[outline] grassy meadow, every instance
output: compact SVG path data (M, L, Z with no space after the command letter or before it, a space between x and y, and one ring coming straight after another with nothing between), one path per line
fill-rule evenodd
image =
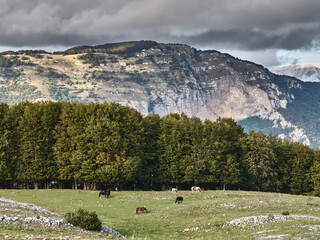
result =
M90 211L96 211L103 225L113 228L128 239L256 239L320 239L320 198L271 193L235 191L204 191L199 193L188 191L179 191L179 193L150 191L112 191L110 198L98 197L98 191L68 190L0 190L0 197L9 198L15 201L35 204L55 213L62 219L64 214L69 211L74 211L80 207ZM49 239L68 239L62 236L67 236L71 239L97 239L110 238L105 234L84 232L80 233L64 229L53 228L39 229L32 227L11 226L0 221L0 238L11 236L18 236L18 239L28 239L24 236L34 235L34 239L42 239L45 235ZM136 214L134 209L144 205L150 212ZM8 213L9 209L0 204L0 216ZM184 196L183 204L174 204L176 196ZM286 210L290 215L283 215ZM23 210L16 210L17 214ZM15 214L13 210L10 214ZM30 211L30 215L35 214Z

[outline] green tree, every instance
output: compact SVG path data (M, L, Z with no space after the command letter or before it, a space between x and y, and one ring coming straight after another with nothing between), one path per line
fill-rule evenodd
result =
M271 145L271 147L275 155L275 167L274 171L278 174L276 174L274 180L275 186L276 186L274 191L279 192L289 192L290 174L291 170L290 167L290 163L292 158L292 154L289 140L287 139L282 140L282 139L272 135L268 135L267 138Z
M142 123L143 134L142 143L141 148L142 146L142 151L141 168L138 174L139 181L142 188L151 189L157 188L158 185L157 180L157 170L159 167L158 144L160 132L160 119L159 115L155 114L151 114L143 118Z
M47 188L49 187L48 182L56 179L58 174L56 162L54 156L53 148L55 141L53 137L53 132L58 121L59 121L60 109L58 104L51 102L41 102L28 105L26 107L19 126L20 136L20 149L19 174L18 176L20 180L28 181L32 181L37 189L40 182L44 182Z
M54 131L54 137L56 141L54 148L55 157L56 159L59 172L59 180L66 182L73 182L73 188L77 188L78 179L75 174L81 169L82 157L78 149L77 140L76 142L77 137L83 133L86 125L86 105L82 104L62 102L61 105L61 109L60 120L56 127Z
M243 159L248 177L246 180L248 184L248 190L272 191L276 191L276 181L277 177L276 164L276 157L271 145L264 134L260 132L259 133L251 132L247 137L243 138L242 146L244 153Z
M320 151L318 148L315 152L315 158L313 164L311 168L311 180L313 184L314 194L318 196L320 196Z
M184 182L186 182L194 185L203 184L207 184L211 180L210 176L210 172L208 170L208 155L210 150L210 146L206 140L207 131L203 124L199 118L187 118L183 115L182 122L183 123L182 127L185 137L184 141L186 142L186 154L183 160L183 164L185 165L185 169Z
M5 136L7 147L3 149L7 158L6 164L8 171L8 182L10 178L11 183L11 187L14 187L17 182L17 177L19 170L18 168L19 164L20 142L19 125L24 112L25 107L31 103L27 102L21 102L21 103L11 106L8 111L5 117L6 132Z
M113 103L104 103L102 104L92 104L86 105L85 119L82 131L77 133L75 137L75 142L76 148L71 157L71 164L74 165L76 170L74 176L78 180L83 181L85 185L85 189L90 188L96 188L96 183L101 183L105 185L118 184L122 184L128 182L135 182L138 168L141 162L141 138L142 130L141 125L142 117L136 110Z
M118 148L121 144L121 137L119 131L120 127L118 122L114 122L100 109L96 109L96 113L91 115L87 122L84 130L82 134L78 135L76 141L79 153L82 157L81 167L76 174L78 178L87 183L102 182L108 181L108 179L101 174L99 174L99 178L98 180L97 172L99 167L102 163L107 164L106 160L110 160L115 157L115 155L119 150ZM108 158L104 157L104 155L108 155ZM97 162L100 164L99 166Z
M9 106L7 104L1 103L0 106L0 186L3 187L7 187L9 181L12 180L10 172L10 166L11 168L9 152L8 146L9 148L10 134L10 128L7 121L8 117Z
M214 180L222 189L226 189L226 186L233 187L239 186L242 180L241 178L242 174L241 153L241 139L244 135L243 128L239 125L231 118L219 118L212 124L206 122L207 128L211 128L210 133L208 137L210 145L210 170L213 175Z
M311 170L314 160L314 151L307 146L293 141L290 145L290 148L292 156L289 163L290 169L290 180L289 185L290 189L290 193L297 194L302 194L309 193L313 191L312 184Z
M181 116L178 114L170 114L160 119L160 135L158 144L159 154L159 179L163 184L170 185L176 184L180 185L182 183L184 175L184 158L188 153L188 149L185 149L186 144L183 140L183 133L181 130Z

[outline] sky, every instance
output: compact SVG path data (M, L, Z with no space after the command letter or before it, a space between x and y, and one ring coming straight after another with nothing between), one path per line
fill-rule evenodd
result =
M320 0L314 0L0 0L0 51L27 49L43 49L49 51L58 51L81 45L98 45L113 42L139 40L152 40L164 43L183 43L202 50L212 49L228 53L236 57L258 63L268 67L295 64L313 64L320 67Z

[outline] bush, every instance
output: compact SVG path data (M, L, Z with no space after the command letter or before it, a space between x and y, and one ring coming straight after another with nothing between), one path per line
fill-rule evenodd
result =
M84 209L79 208L75 213L72 213L68 212L65 216L66 221L71 224L75 226L77 226L86 230L98 231L102 230L101 229L102 222L99 219L96 213L97 212L91 212L87 211Z
M282 215L289 215L289 211L284 211L283 210Z

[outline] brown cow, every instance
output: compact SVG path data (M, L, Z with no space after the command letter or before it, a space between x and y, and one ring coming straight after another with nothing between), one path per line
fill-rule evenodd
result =
M143 214L144 212L148 213L148 210L144 207L137 207L136 209L136 213L137 215L140 210Z

